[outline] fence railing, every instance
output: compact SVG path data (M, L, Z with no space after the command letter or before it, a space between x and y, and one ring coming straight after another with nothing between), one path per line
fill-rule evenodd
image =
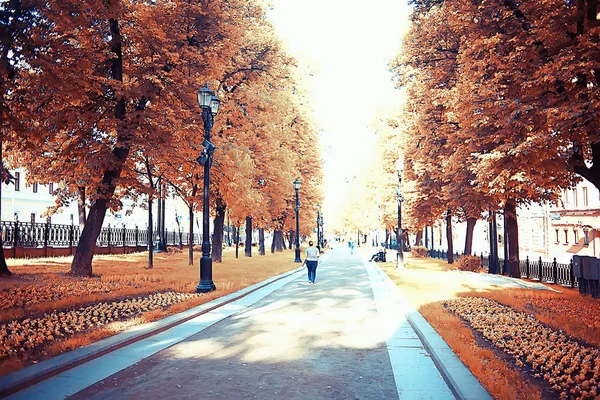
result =
M5 249L28 248L69 248L77 246L81 233L80 227L75 225L65 225L42 223L3 221L0 224L0 238ZM101 247L147 247L149 233L147 229L120 227L113 227L109 226L102 228L95 245ZM190 239L188 232L171 231L165 230L165 239L168 245L188 245ZM201 244L201 235L194 233L193 244ZM10 252L5 252L7 256L11 256ZM155 239L158 234L154 230Z
M555 258L551 261L543 261L541 257L537 260L530 260L528 256L524 260L520 260L519 265L521 278L553 284L558 284L567 287L577 287L577 282L574 276L572 258L569 264L558 263ZM443 250L430 250L428 253L430 257L447 260L448 256L447 252ZM480 256L482 267L489 271L490 261L490 256L484 256L482 252ZM505 274L507 271L507 266L504 259L498 257L499 274ZM457 260L463 255L455 252L453 260Z

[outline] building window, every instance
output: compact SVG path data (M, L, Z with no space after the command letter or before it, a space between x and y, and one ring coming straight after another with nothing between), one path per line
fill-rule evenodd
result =
M569 243L568 238L568 230L566 229L564 229L564 244L568 244Z
M589 244L589 239L590 241L589 235L589 231L588 229L584 229L584 245L588 246Z
M578 242L578 230L576 229L573 230L574 239L574 243L577 244Z
M53 183L50 183L49 186L49 194L51 194L52 195L54 191L54 187Z
M564 203L567 204L569 203L569 198L568 191L569 190L565 189L563 195L564 199Z
M35 213L31 213L30 215L31 223L34 224L35 224L35 218L36 220Z
M560 242L559 233L559 229L555 229L556 237L556 243L559 243Z
M574 190L573 188L573 202L575 207L579 206L578 205L578 195L576 187Z
M587 187L583 187L583 202L584 206L588 206L588 191Z
M38 191L38 183L33 183L33 193L37 193Z
M15 191L20 191L20 172L15 172L14 179L15 177L14 181L15 187Z

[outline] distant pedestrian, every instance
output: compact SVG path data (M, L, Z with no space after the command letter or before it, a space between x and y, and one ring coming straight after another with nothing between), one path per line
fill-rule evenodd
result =
M351 241L350 240L349 245L351 252L351 254L354 254L354 251L355 245L353 241Z
M306 254L306 258L303 264L307 265L308 273L308 282L314 285L316 277L316 270L318 265L319 255L319 250L313 246L313 242L309 240L309 247L305 250Z

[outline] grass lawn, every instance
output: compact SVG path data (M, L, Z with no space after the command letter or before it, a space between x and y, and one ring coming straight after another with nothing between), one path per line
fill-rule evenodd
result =
M7 259L10 271L15 275L0 278L0 375L4 374L117 333L135 325L156 320L223 296L297 267L294 262L294 251L289 251L261 256L253 248L253 257L245 257L241 248L240 257L236 260L234 249L224 249L222 263L213 263L213 277L217 290L206 294L194 294L199 280L199 252L194 253L194 265L188 265L187 250L182 253L154 253L154 269L147 269L147 252L123 255L99 255L94 257L93 266L94 278L79 278L68 275L72 257L40 259Z
M470 279L468 274L454 270L457 264L449 265L443 260L419 258L407 258L405 271L396 271L394 262L379 264L419 311L438 332L495 399L515 399L568 398L589 399L600 398L600 301L579 295L576 289L569 289L554 285L547 285L562 292L527 289L509 289Z

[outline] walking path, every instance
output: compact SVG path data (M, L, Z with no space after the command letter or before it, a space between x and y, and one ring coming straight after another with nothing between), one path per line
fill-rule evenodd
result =
M62 399L70 395L74 399L130 399L142 396L146 399L187 398L235 399L240 398L275 399L395 399L487 399L488 394L417 311L413 309L393 283L375 263L369 263L359 255L350 255L349 249L337 249L329 252L317 270L316 285L307 283L305 269L301 268L267 285L259 285L201 306L200 310L211 310L155 335L137 341L68 370L14 394L8 399ZM210 309L228 299L228 304ZM28 374L26 369L16 374ZM44 368L41 362L36 368Z

